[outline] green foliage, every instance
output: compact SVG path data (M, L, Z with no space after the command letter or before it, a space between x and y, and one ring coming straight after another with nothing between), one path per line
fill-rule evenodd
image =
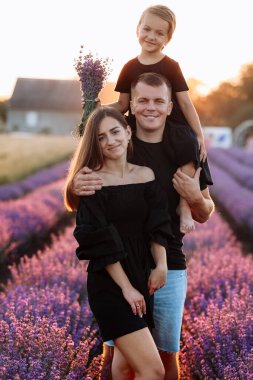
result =
M7 101L0 100L0 119L4 122L6 122L7 114Z

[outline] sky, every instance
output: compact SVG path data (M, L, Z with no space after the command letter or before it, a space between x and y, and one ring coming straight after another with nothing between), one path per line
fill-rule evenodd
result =
M253 61L252 37L253 33L252 10L252 0L173 0L167 1L131 0L0 0L1 15L0 26L0 97L11 97L17 77L71 79L76 77L74 66L74 60L78 55L81 44L84 44L84 51L91 52L102 58L112 58L112 72L108 80L116 81L122 67L125 62L139 54L140 48L136 35L136 26L142 11L150 5L163 4L171 8L177 17L177 24L175 32L171 40L164 50L165 54L178 61L186 79L193 78L200 80L204 85L203 89L207 92L218 86L220 82L237 79L242 66Z

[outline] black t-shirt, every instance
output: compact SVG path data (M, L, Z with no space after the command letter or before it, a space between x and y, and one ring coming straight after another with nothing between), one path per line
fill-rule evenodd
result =
M180 219L176 211L179 204L179 195L173 187L172 179L174 174L179 167L194 161L196 167L200 166L198 148L198 144L195 136L188 126L180 126L180 137L177 131L175 136L174 126L167 125L164 131L162 142L154 143L145 142L137 138L134 133L132 138L133 144L133 155L131 162L135 164L150 167L154 172L155 176L163 190L165 191L168 197L168 208L172 221L172 232L176 238L170 240L167 252L167 259L168 269L186 269L186 259L183 250L183 244L182 240L184 235L180 231ZM207 178L200 175L200 189L203 190L207 187ZM212 184L211 174L209 170L208 163L206 163L210 177L210 184Z
M172 88L172 94L173 108L171 114L169 118L171 122L175 123L184 124L188 124L181 110L176 96L176 92L186 91L190 90L189 89L186 82L179 65L176 61L172 59L165 55L164 58L155 64L147 65L140 63L137 57L127 62L123 67L118 78L115 88L115 92L126 93L131 94L131 84L133 80L137 78L140 74L150 72L154 72L162 75L170 81ZM131 114L131 110L129 110L129 121L131 126L135 124L131 122L131 119L135 120L134 116Z
M163 142L155 143L149 143L141 141L135 136L133 136L134 155L130 162L138 165L149 166L154 172L157 180L168 195L168 202L169 210L172 220L172 230L175 238L170 241L168 250L167 251L167 259L168 269L186 269L186 263L185 256L182 250L183 245L182 240L183 235L180 231L180 221L176 211L179 201L179 195L175 190L172 183L172 178L178 167L175 161L172 149L168 149L167 143Z
M199 148L195 133L186 120L177 100L176 92L188 91L188 87L178 62L164 55L164 58L155 64L147 65L140 63L137 57L127 62L122 69L115 87L115 91L123 93L127 93L131 94L131 82L135 79L142 73L151 72L159 73L170 81L172 89L172 96L173 106L172 111L166 122L166 129L169 133L165 135L165 139L168 143L169 149L171 148L171 142L173 142L173 149L177 164L178 164L177 168L183 165L181 162L181 157L185 158L188 154L189 160L184 162L185 164L192 160L196 162L196 168L201 166L202 170L200 176L200 185L202 190L208 185L212 185L213 182L208 163L208 160L200 163L199 158ZM135 116L131 114L131 110L129 110L127 120L133 131L136 129L136 123ZM181 155L182 151L184 155Z

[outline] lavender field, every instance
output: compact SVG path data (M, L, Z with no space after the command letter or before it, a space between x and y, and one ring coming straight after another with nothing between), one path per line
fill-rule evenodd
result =
M211 187L211 193L216 202L222 209L229 218L231 222L241 233L246 235L248 239L252 238L253 222L253 154L245 151L241 148L235 147L230 149L212 148L209 152L209 160L215 185Z
M58 170L44 171L11 186L0 187L0 217L1 221L0 256L1 265L10 264L10 278L1 285L0 302L0 380L89 380L98 378L101 355L101 343L96 324L89 309L86 294L86 263L78 261L75 256L76 243L72 235L74 223L73 217L68 225L56 235L52 231L52 227L57 227L65 213L62 201L62 189L66 167L64 163ZM180 360L183 380L251 380L253 371L253 326L252 321L253 299L253 263L251 254L244 254L241 242L237 240L229 225L221 218L221 212L218 208L211 219L203 225L198 225L194 232L184 238L188 264L188 290L183 323ZM253 194L249 179L252 166L245 152L234 149L230 151L210 151L209 160L215 183L212 189L212 194L223 206L238 225L253 230L252 210ZM24 251L24 247L32 251L34 239L42 240L41 248L28 257Z

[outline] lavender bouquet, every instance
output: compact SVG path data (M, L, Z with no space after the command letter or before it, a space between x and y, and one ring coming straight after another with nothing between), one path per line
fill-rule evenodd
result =
M96 100L98 97L99 93L104 86L107 78L111 72L110 66L111 62L108 58L100 58L94 55L90 52L84 56L83 49L83 45L81 45L80 53L79 57L75 61L74 67L79 77L80 85L82 94L82 98L83 114L80 125L78 127L78 132L80 136L83 134L84 127L88 116L96 106Z

